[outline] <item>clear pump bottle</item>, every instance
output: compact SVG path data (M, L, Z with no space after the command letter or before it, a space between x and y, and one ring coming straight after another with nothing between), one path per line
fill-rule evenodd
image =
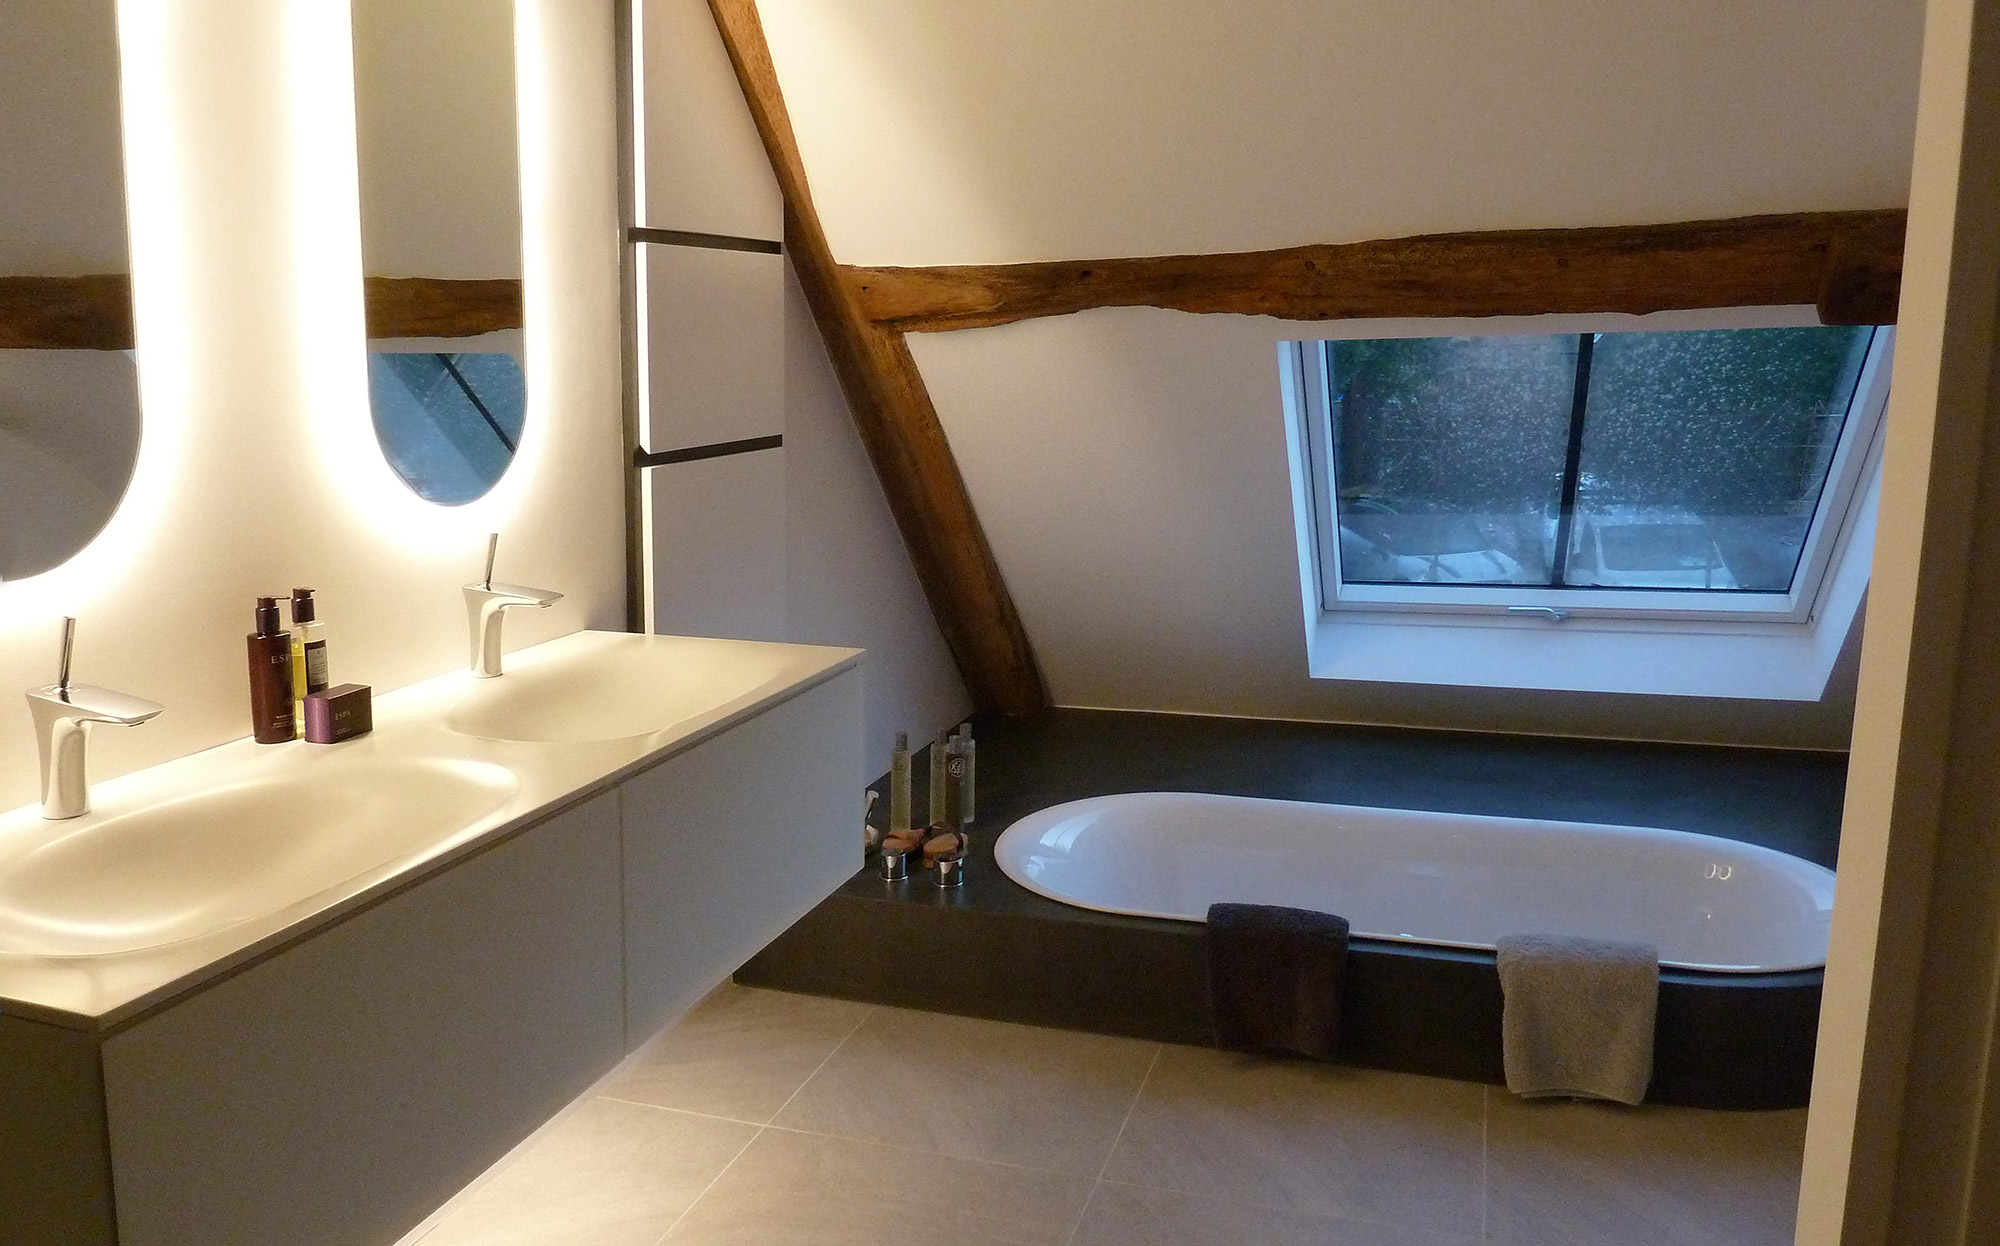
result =
M296 732L303 734L305 699L309 694L324 691L330 685L325 625L317 620L314 590L310 588L295 588L291 600L291 660L293 711Z

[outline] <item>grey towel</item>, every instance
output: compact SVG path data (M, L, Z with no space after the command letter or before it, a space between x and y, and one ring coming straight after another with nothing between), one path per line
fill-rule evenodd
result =
M1506 935L1497 941L1497 964L1503 990L1503 1049L1507 1088L1523 1097L1564 1096L1606 1099L1629 1104L1641 1103L1650 1080L1659 977L1657 949L1651 944L1560 936Z
M1210 1002L1217 1045L1227 1050L1282 1051L1331 1060L1337 1053L1349 923L1337 915L1280 906L1217 903L1207 909L1206 955Z

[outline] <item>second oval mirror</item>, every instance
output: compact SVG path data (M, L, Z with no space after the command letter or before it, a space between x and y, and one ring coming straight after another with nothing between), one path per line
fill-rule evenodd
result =
M442 505L462 505L486 494L510 466L525 423L520 187L513 0L352 0L361 219L369 345L369 387L373 424L385 458L413 492Z

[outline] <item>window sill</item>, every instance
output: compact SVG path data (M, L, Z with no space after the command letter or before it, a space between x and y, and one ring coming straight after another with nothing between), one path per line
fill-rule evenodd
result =
M1327 611L1319 608L1309 548L1301 541L1309 672L1314 678L1416 684L1807 702L1822 700L1829 676L1860 613L1868 582L1879 488L1879 465L1871 462L1861 497L1841 538L1814 617L1806 623L1702 622L1571 616L1566 622L1519 617L1371 610Z

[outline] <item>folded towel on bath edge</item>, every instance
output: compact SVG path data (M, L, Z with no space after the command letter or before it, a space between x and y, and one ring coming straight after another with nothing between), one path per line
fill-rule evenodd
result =
M1506 935L1497 940L1497 964L1503 990L1503 1056L1508 1089L1525 1097L1563 1096L1598 1098L1629 1104L1640 1104L1650 1081L1659 975L1657 950L1652 944L1542 935Z
M1333 1058L1338 1041L1349 923L1341 916L1278 906L1221 903L1207 909L1206 957L1210 1003L1217 1045L1229 1050L1280 1051L1327 1059Z

